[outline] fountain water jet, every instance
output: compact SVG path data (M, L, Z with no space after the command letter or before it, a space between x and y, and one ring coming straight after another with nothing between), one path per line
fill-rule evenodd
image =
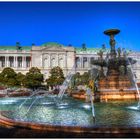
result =
M31 104L28 108L27 111L27 113L26 111L24 116L25 117L28 112L29 112L33 105L38 99L37 97Z
M87 88L86 94L88 94L86 95L90 97L91 106L93 119L95 123L95 111L93 102L93 98L92 93L90 88Z
M40 93L41 92L42 94L42 90L38 91L37 89L37 91L33 91L31 95L29 97L25 98L25 99L20 105L17 109L17 112L21 110L22 106L30 99L32 99L30 98ZM41 98L37 97L36 97L34 101L33 99L33 101L29 107L28 106L27 112L24 113L24 116L27 114L35 102L39 99ZM42 97L44 96L46 95L42 95ZM45 91L44 91L44 92L48 93Z
M74 63L74 65L69 73L61 86L61 88L58 95L58 99L62 99L65 92L68 87L71 80L71 79L75 73L75 69L76 65Z
M130 107L128 108L135 109L136 110L140 108L140 94L138 86L136 80L133 70L132 65L128 57L127 56L126 51L124 51L124 54L127 60L130 67L130 71L132 76L132 79L136 88L137 93L138 97L138 102L137 107Z
M37 94L41 92L39 91L33 91L31 95L22 102L18 108L18 109L22 109L21 108L27 101L29 99L35 95L37 95ZM46 91L45 90L45 92L46 92ZM47 91L47 93L48 93L48 92Z

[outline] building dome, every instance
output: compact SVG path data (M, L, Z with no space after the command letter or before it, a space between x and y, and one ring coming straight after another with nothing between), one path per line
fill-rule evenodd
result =
M41 45L44 47L48 47L46 46L51 47L55 46L60 47L64 46L64 45L54 42L48 42Z

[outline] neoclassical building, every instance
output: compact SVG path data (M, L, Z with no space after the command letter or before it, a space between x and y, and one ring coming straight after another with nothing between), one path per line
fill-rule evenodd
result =
M6 67L10 67L14 69L17 72L21 72L25 74L26 74L31 67L38 67L44 75L44 78L48 78L50 69L54 67L55 66L60 66L63 70L65 77L75 65L75 72L79 72L82 74L87 71L91 69L91 67L94 67L90 63L92 59L96 59L99 57L96 52L99 52L100 48L86 48L88 49L84 50L81 48L77 48L70 46L64 46L60 44L56 43L47 43L40 46L34 46L36 45L25 47L26 46L18 48L16 47L18 46L0 46L0 72ZM132 52L129 56L138 61L137 62L137 63L133 65L133 69L137 79L137 82L140 82L140 52Z

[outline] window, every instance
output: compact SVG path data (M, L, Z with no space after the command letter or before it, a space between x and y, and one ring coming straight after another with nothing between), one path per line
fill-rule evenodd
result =
M80 68L80 58L78 57L76 57L76 68Z
M0 57L1 67L5 67L5 58L6 57L2 56Z
M52 58L51 63L53 68L54 67L56 66L55 58Z
M31 57L26 57L26 66L27 68L30 67L31 59Z
M59 61L59 65L62 69L64 65L63 62L64 64L63 58L60 58Z
M10 67L14 67L14 57L9 57L9 65Z
M44 65L45 69L47 67L49 67L49 60L50 59L46 58L44 60Z
M22 57L18 57L17 60L18 63L18 67L22 67Z
M88 67L88 64L87 57L83 57L83 67L86 68Z

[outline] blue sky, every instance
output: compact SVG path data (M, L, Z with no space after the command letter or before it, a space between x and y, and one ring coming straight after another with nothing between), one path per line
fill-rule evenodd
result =
M18 41L24 46L29 46L33 43L40 45L46 42L57 42L66 45L71 44L74 46L80 47L82 43L86 43L87 47L99 47L103 45L101 44L106 44L107 47L109 47L109 38L103 34L103 31L110 28L118 28L121 30L120 34L116 36L117 43L116 47L124 47L131 50L140 51L140 2L0 2L0 45L12 46Z

